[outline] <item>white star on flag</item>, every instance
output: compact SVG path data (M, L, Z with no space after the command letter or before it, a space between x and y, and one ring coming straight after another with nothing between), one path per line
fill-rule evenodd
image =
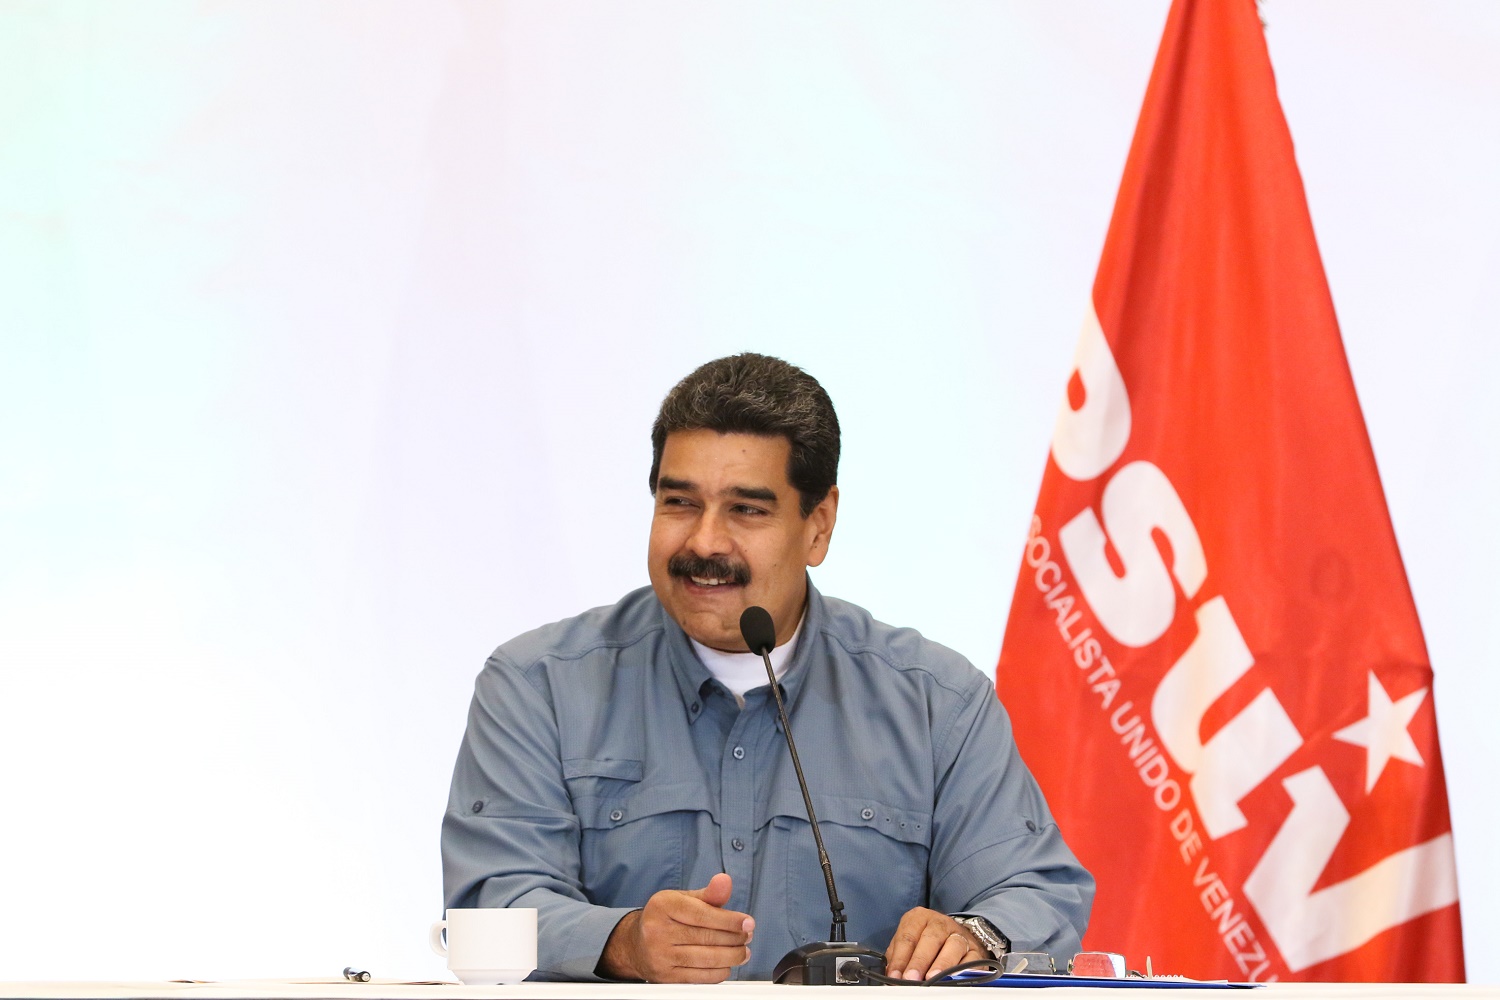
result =
M1424 687L1393 702L1372 670L1369 674L1368 716L1335 733L1334 738L1348 743L1366 747L1368 751L1366 793L1371 792L1390 758L1394 757L1422 767L1424 762L1407 729L1429 689Z

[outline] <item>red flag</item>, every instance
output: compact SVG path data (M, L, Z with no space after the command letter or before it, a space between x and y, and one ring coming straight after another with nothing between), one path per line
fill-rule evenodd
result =
M1431 669L1350 375L1253 0L1176 0L1172 6L1118 195L1025 551L996 677L1021 746L1069 841L1100 883L1086 946L1125 953L1130 966L1211 978L1450 982L1464 975L1450 820L1434 715Z

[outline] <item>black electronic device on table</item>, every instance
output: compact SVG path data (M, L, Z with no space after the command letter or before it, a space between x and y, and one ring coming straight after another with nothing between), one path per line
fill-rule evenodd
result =
M791 951L780 960L773 971L772 981L776 983L807 985L875 985L866 972L883 974L885 968L884 955L854 943L839 941L811 942Z

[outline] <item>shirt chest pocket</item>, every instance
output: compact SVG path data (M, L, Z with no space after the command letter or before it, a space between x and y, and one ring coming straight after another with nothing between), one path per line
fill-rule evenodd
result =
M813 795L821 833L832 864L839 894L849 918L848 937L869 947L884 948L906 910L926 903L927 868L931 839L931 813L897 807L871 798ZM768 825L768 861L784 868L788 926L796 945L827 938L830 916L827 894L812 832L801 799L775 809Z
M674 787L660 787L643 780L643 761L627 759L572 759L564 761L564 777L580 826L580 878L589 901L602 906L641 906L657 890L682 888L685 833L694 817Z

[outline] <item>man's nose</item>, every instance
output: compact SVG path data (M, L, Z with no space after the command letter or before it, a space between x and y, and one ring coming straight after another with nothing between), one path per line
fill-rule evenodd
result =
M692 532L687 541L687 548L696 555L703 557L728 554L732 549L733 544L727 531L727 527L722 517L709 510L697 521Z

